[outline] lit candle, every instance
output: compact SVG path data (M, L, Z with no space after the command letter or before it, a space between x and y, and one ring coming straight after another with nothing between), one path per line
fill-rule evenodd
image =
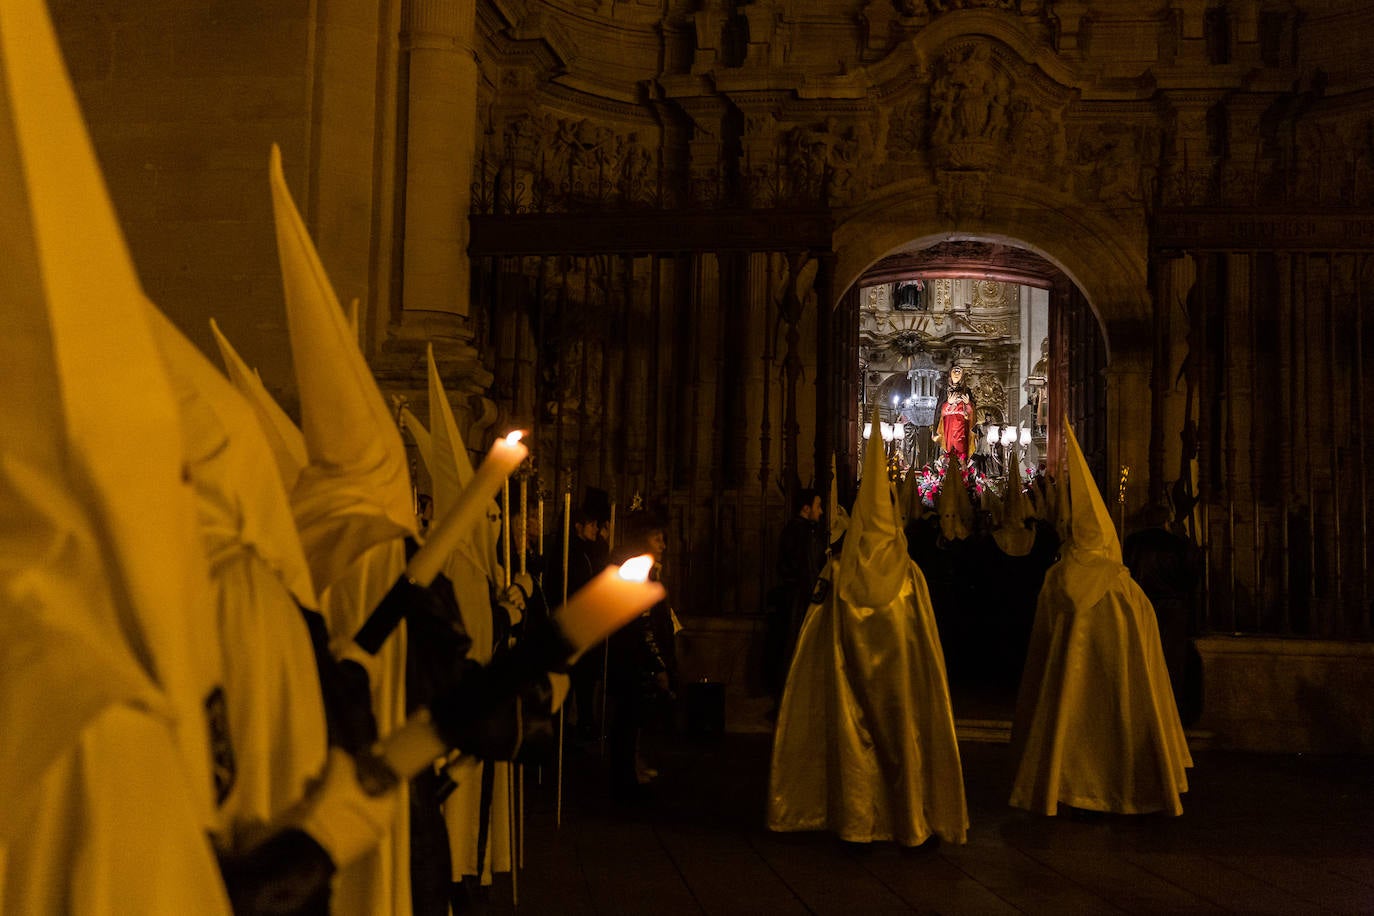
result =
M631 559L618 567L608 567L592 579L559 609L554 618L562 632L574 649L573 662L588 648L598 643L663 598L667 594L661 583L648 581L654 558L646 554Z
M503 483L528 455L528 448L520 442L522 432L516 431L494 443L487 456L450 511L432 527L432 534L407 565L406 575L420 586L428 586L439 572L462 538L486 518L487 506L502 488Z
M619 567L609 567L579 590L553 617L574 651L568 662L574 661L589 647L601 641L664 597L666 592L660 583L647 581L654 560L647 554L630 559ZM397 777L408 780L424 770L447 751L427 710L421 709L383 740L380 755Z
M519 558L519 570L522 575L527 574L528 537L529 517L527 495L527 480L522 476L519 481L519 492L521 504L521 511L518 541L520 551Z

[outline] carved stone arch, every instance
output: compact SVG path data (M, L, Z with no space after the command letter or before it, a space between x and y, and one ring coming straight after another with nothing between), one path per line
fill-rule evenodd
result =
M886 255L904 248L919 248L938 241L971 238L999 241L1033 250L1057 266L1082 291L1103 329L1109 362L1115 352L1133 348L1135 331L1148 325L1152 311L1147 279L1147 236L1143 222L1129 222L1087 208L1063 206L1063 198L1052 189L991 174L981 190L980 206L953 219L940 211L939 189L927 182L914 181L884 188L883 194L846 213L835 229L835 248L838 258L834 290L841 295L867 268Z

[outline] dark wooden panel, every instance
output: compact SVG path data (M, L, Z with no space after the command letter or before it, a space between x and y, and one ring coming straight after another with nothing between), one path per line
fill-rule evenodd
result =
M828 210L689 210L685 211L602 212L471 217L470 256L511 255L647 254L698 251L827 251L831 249L834 221Z

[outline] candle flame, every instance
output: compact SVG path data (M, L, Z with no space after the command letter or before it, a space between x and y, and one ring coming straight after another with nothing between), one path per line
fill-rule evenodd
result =
M653 557L646 554L632 558L621 565L618 573L621 578L628 581L645 582L653 566Z
M524 434L522 430L514 430L505 437L505 441L507 445L513 446L518 444L522 438Z

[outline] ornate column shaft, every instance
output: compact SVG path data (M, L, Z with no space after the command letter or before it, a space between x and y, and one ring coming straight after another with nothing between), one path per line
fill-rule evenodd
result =
M470 340L468 240L472 166L476 142L476 101L478 72L472 46L475 23L474 0L412 0L403 43L408 53L408 110L406 140L406 194L402 324L432 326L436 331Z

